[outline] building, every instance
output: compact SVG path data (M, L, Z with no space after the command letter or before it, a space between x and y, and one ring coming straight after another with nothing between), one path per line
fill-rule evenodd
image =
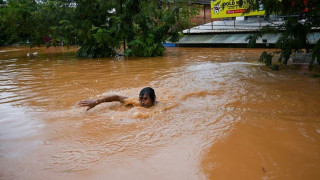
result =
M199 7L200 14L191 19L191 22L195 25L199 25L208 23L212 21L211 16L211 1L209 0L194 0L196 1L191 1L190 5L194 5Z

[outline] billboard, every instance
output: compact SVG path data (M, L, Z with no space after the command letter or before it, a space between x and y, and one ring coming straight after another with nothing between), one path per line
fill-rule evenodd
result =
M247 16L251 16L264 15L265 13L262 6L259 11L252 11L248 13L244 14L243 14L246 8L247 9L248 8L250 4L255 3L256 0L243 0L243 4L241 8L239 5L239 0L213 0L215 1L211 1L211 18L226 18L230 17Z

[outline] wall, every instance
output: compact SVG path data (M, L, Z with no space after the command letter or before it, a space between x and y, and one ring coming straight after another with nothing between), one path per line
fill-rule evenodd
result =
M211 11L210 4L206 5L195 5L199 7L200 13L200 14L191 19L191 22L195 24L196 25L200 25L211 22Z

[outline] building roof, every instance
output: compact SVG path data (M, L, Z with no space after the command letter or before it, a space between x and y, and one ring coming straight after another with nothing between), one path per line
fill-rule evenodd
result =
M191 3L194 4L210 4L211 2L211 0L192 0Z

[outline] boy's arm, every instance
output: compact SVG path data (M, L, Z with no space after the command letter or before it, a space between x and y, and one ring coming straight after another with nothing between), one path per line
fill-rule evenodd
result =
M100 99L94 100L88 99L90 100L84 100L79 102L78 105L79 106L81 107L88 106L87 111L91 109L97 105L101 103L108 102L118 101L119 102L124 103L124 100L128 97L117 95L111 95Z

